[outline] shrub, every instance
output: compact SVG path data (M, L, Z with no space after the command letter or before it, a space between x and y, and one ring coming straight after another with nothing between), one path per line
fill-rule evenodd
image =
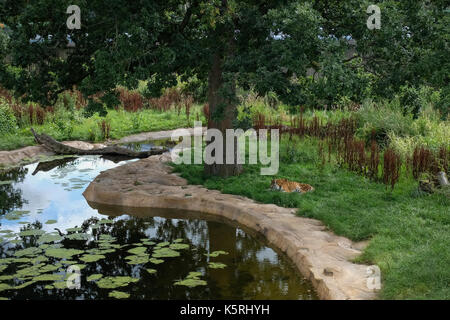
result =
M16 119L11 109L8 105L5 100L0 100L0 134L4 134L13 132L16 128Z
M403 114L398 98L388 103L384 102L377 105L371 101L365 101L359 111L356 112L356 116L358 121L359 127L357 131L357 136L369 143L374 138L379 145L386 146L389 142L389 133L393 133L401 137L412 135L414 133L412 128L413 122L413 117L409 114Z

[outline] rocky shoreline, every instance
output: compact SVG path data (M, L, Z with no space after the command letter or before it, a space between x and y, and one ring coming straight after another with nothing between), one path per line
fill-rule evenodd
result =
M271 245L286 253L303 275L312 283L321 299L345 300L376 299L376 292L367 288L367 266L350 262L362 252L363 244L354 243L348 239L334 235L319 221L295 216L296 209L283 208L273 205L260 204L244 197L224 194L198 186L188 185L186 181L173 173L168 163L171 159L169 153L135 162L103 172L92 182L84 193L86 200L94 206L106 205L129 208L168 209L196 212L222 217L229 221L242 225L263 235Z

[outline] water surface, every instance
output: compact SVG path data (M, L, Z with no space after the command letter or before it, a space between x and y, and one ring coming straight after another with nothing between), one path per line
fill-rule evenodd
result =
M290 261L282 254L271 248L261 238L250 231L214 218L199 214L175 211L109 208L97 208L88 204L82 195L87 186L100 172L127 163L116 159L106 159L94 156L86 156L30 165L0 173L0 297L11 299L110 299L114 297L134 299L317 299L310 284L300 276ZM72 275L68 270L70 266L80 269L80 289L67 289L66 279ZM87 279L95 274L97 279Z

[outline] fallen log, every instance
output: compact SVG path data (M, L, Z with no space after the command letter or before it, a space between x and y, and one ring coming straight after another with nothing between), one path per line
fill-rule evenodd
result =
M147 151L139 152L128 149L123 147L117 146L109 146L104 148L100 148L87 150L76 148L66 145L57 141L51 137L45 134L37 134L33 128L30 128L33 134L37 143L43 145L47 149L57 154L62 155L96 155L119 156L124 156L132 158L146 158L155 155L159 155L169 151L165 148L157 148Z

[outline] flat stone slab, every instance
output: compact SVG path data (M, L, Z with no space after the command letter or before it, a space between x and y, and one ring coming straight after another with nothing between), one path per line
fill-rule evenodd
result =
M92 204L134 208L147 208L180 210L203 213L220 217L247 227L265 236L271 245L286 253L305 277L311 281L321 299L345 300L350 299L376 299L376 292L367 288L367 266L353 263L350 261L361 254L362 245L331 233L322 223L316 220L295 216L296 210L258 203L245 197L223 194L218 191L208 190L201 186L188 185L186 181L174 173L168 163L171 159L169 153L135 162L103 172L92 182L83 194L87 201Z

